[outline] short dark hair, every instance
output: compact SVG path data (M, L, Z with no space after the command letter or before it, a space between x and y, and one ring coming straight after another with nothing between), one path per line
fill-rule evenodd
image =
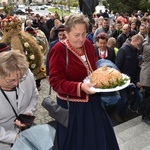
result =
M103 20L108 21L109 21L109 18L105 17L104 16Z
M96 37L96 41L99 41L99 39L106 39L104 40L108 41L108 35L106 33L102 32L103 33L99 33Z

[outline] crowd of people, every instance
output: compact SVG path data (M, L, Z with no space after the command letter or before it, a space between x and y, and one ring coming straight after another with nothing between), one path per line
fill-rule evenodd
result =
M72 14L68 16L64 16L61 21L59 15L56 11L54 15L50 13L46 16L32 15L27 18L25 22L24 30L36 37L37 29L41 30L44 34L49 44L48 52L46 55L46 75L50 85L57 94L57 103L67 110L68 108L68 99L69 101L69 122L67 128L57 122L57 134L58 150L90 150L92 149L97 150L101 149L106 150L119 150L119 146L115 135L111 121L104 106L101 104L101 93L93 92L90 87L95 85L89 83L85 83L82 81L95 70L97 69L96 62L101 59L105 59L110 61L116 65L121 72L129 76L131 80L130 85L124 89L119 91L120 99L116 105L116 110L115 117L118 122L121 123L129 119L125 111L128 109L134 113L142 114L142 121L150 125L150 51L150 15L135 13L128 16L122 13L116 17L113 13L97 14L93 15L93 19L90 20L82 14ZM26 126L14 118L16 117L12 108L14 108L17 114L23 113L29 115L33 115L36 108L38 96L37 83L40 87L40 81L35 81L34 77L30 70L24 55L13 51L2 52L9 48L6 46L0 49L0 87L1 107L2 105L0 120L0 149L9 150L17 138L21 128ZM144 89L144 94L140 92ZM9 99L10 103L5 99Z
M127 15L123 13L119 14L116 16L112 13L105 17L101 14L96 14L93 21L91 22L92 26L91 31L87 37L92 43L95 47L96 52L96 56L98 52L99 59L108 59L115 63L121 72L128 75L131 79L131 85L123 90L118 91L122 99L117 103L115 117L117 121L121 123L128 120L128 115L126 112L128 108L132 113L142 114L142 120L150 125L149 115L150 109L148 102L147 104L149 95L147 91L149 86L148 78L149 75L147 71L148 67L148 55L145 56L145 48L148 52L149 45L148 42L149 36L150 20L150 16L147 12L143 14L139 11L131 14L131 16ZM109 53L115 53L112 60L112 54ZM93 37L93 41L91 41L91 34ZM93 32L93 28L97 27ZM101 41L99 40L101 37ZM147 43L146 45L143 43Z

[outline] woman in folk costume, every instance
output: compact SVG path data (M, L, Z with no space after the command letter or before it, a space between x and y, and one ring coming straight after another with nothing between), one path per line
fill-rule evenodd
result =
M57 103L63 107L67 109L68 107L67 101L69 100L69 123L67 128L58 123L57 126L58 150L63 150L101 150L119 150L118 144L116 139L110 119L107 114L101 103L100 98L100 93L93 92L90 88L93 85L89 83L83 83L83 80L92 72L96 69L96 60L93 46L90 41L86 39L86 32L88 28L88 19L84 15L78 14L73 14L68 17L65 24L65 30L66 40L56 43L52 48L50 54L49 78L50 84L57 93Z

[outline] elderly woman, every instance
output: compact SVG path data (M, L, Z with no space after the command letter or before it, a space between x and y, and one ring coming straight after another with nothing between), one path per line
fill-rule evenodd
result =
M68 107L68 100L69 102L69 123L67 128L58 123L57 126L58 150L62 150L101 150L119 150L116 138L109 118L105 110L102 106L100 99L100 94L93 91L89 88L94 85L89 83L84 83L83 80L93 72L96 68L96 59L93 46L90 41L86 39L86 32L88 28L88 19L84 15L78 14L72 14L67 18L65 25L65 30L66 40L56 43L52 48L50 54L50 61L49 59L50 67L49 78L50 84L57 93L57 103L63 107L67 109Z
M7 52L1 52L0 55L0 149L3 150L10 150L11 145L13 144L18 136L19 132L21 128L27 126L18 120L14 120L16 119L16 115L23 114L29 115L33 115L37 104L38 93L35 84L34 76L33 75L28 68L28 63L25 56L19 52L14 51L11 51Z
M99 59L107 59L113 62L114 64L115 62L115 57L116 57L114 49L111 49L111 48L107 46L108 39L108 35L107 34L102 32L103 33L99 33L96 38L96 42L97 48L96 46L95 52L98 60Z

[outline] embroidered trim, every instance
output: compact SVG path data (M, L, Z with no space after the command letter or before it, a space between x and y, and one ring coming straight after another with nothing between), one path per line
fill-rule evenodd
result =
M90 75L91 72L93 72L93 70L89 61L85 50L85 46L83 44L84 54L85 55L81 55L83 56L87 59L86 60L85 62L81 57L81 56L77 55L71 48L71 47L68 46L67 41L68 40L64 40L60 42L65 45L65 47L66 45L68 49L81 60L85 67L86 67L87 71L87 75Z
M82 99L78 98L80 99L70 98L69 96L69 101L74 102L88 102L89 101L89 97L90 96L86 95L86 99ZM62 96L60 96L57 92L57 97L63 100L67 100L67 98Z
M81 88L82 82L80 82L79 84L78 82L77 91L77 96L81 97Z

